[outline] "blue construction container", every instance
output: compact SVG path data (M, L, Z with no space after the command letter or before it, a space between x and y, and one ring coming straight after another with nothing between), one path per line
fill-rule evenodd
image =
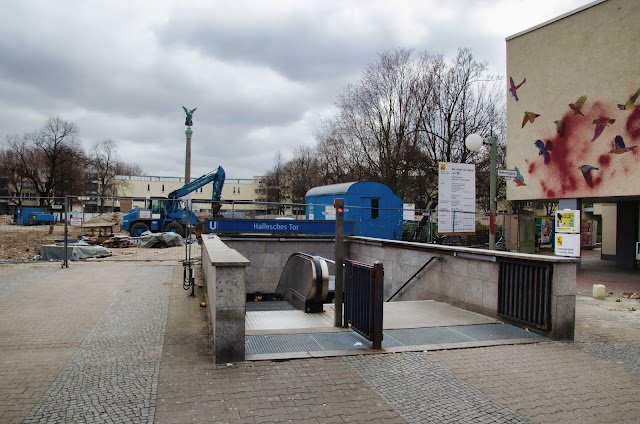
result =
M377 182L364 181L329 185L312 188L306 194L306 220L335 220L335 210L333 206L335 198L344 198L344 220L355 221L355 234L360 236L402 240L403 209L403 201L387 185Z
M25 207L17 209L16 219L16 223L20 225L42 225L51 224L55 223L55 218L53 214L45 213L42 209L38 208L23 208Z

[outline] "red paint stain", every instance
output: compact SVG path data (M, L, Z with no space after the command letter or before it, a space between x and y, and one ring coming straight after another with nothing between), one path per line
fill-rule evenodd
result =
M630 135L632 140L636 140L640 138L640 107L636 107L627 119L626 124L626 132ZM633 149L636 150L638 149Z
M537 138L546 142L548 136L552 135L551 141L553 145L550 162L545 165L542 156L538 156L529 167L529 174L533 173L539 169L543 176L539 183L545 198L562 198L571 197L584 191L596 190L603 182L603 175L598 170L588 177L584 176L579 168L583 165L596 165L595 163L588 163L589 159L597 156L597 167L607 168L611 162L609 155L603 153L603 147L607 145L600 140L590 142L595 130L594 119L610 116L613 112L607 110L604 105L598 102L593 102L589 108L589 101L583 112L586 116L574 115L570 109L561 118L566 124L564 137L560 137L552 126L547 134L539 133ZM533 152L538 153L538 149L534 147L531 157L533 160ZM639 114L638 127L640 132L640 112ZM609 130L608 126L605 131Z

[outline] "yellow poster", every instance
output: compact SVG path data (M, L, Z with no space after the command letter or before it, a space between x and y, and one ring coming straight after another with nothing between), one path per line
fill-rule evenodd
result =
M580 211L576 210L572 210L564 209L566 210L557 211L555 216L556 218L556 232L565 233L580 233Z

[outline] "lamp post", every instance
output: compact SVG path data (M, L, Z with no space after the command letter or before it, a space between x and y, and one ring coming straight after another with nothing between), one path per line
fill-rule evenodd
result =
M495 229L496 207L497 200L496 197L497 149L497 137L491 137L488 141L484 141L480 135L476 134L471 134L466 138L465 143L466 147L471 151L476 152L485 144L490 146L490 222L489 245L489 250L495 250Z

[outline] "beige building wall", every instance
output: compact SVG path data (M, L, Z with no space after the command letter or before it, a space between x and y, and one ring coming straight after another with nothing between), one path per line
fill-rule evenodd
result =
M640 0L607 0L593 2L583 8L527 31L507 38L507 132L508 136L507 163L510 169L518 168L526 185L508 184L507 195L509 200L555 199L567 198L605 198L615 196L632 196L640 194L640 132L640 106L640 98L634 99L640 92L640 54L637 31L640 20ZM518 88L515 93L509 92L510 77ZM581 107L578 100L587 97Z
M616 254L617 206L615 203L607 203L605 204L594 204L593 215L601 215L602 231L601 253L602 257L614 257Z
M184 186L184 178L180 177L152 176L117 176L126 182L120 191L120 197L127 197L137 199L132 202L134 207L144 205L144 199L151 197L167 197L171 192ZM226 179L222 189L221 200L226 202L239 201L257 202L263 199L263 176L256 176L251 179ZM210 183L191 193L191 198L194 200L211 201L213 185ZM222 210L256 210L256 205L223 204ZM196 203L196 207L201 210L210 209L212 205L205 203Z

